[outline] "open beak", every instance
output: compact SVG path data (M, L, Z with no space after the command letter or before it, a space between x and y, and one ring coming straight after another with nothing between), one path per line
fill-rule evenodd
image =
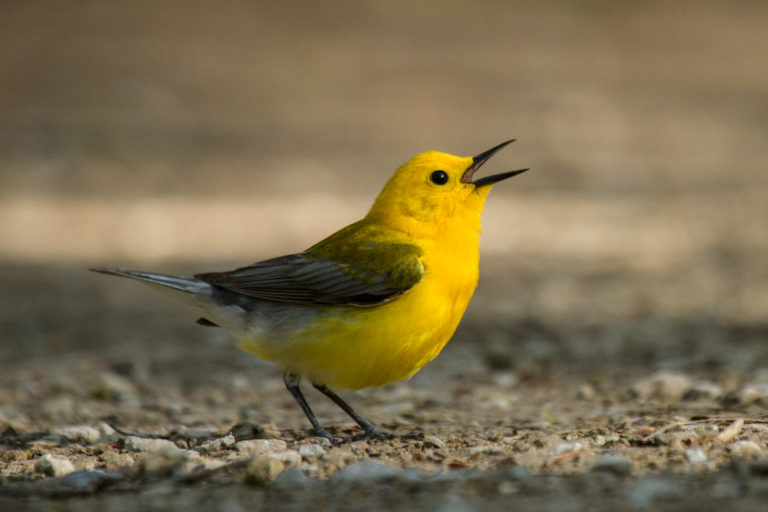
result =
M484 186L493 184L522 173L528 171L529 169L516 170L484 177L474 181L472 179L475 173L491 156L504 147L513 142L516 139L511 139L500 144L478 155L473 158L473 164L466 170L461 179L462 183L470 183L476 186Z

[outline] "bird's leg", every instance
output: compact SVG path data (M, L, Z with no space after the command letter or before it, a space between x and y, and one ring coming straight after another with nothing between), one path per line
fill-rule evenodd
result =
M324 385L312 383L314 387L329 398L350 416L365 432L364 437L367 439L390 439L394 437L393 435L382 431L376 426L356 411L340 397Z
M314 413L304 397L299 386L300 382L300 376L286 371L283 376L286 387L292 395L307 417L312 425L315 433L319 437L325 438L330 441L334 441L332 437L319 423Z

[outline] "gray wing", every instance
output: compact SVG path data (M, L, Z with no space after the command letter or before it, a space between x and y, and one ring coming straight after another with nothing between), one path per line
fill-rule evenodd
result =
M210 284L250 297L288 303L314 305L339 305L372 306L392 300L405 292L421 280L424 270L420 257L422 251L417 247L398 243L395 250L373 250L369 245L360 251L345 250L345 262L314 256L306 252L279 257L227 272L198 274L194 277Z

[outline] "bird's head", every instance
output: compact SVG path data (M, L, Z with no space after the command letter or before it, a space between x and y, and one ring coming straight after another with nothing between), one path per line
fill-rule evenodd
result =
M514 139L498 145L474 157L461 157L434 151L418 154L398 169L382 190L370 211L368 217L408 231L424 224L443 226L455 219L457 215L468 215L478 217L482 210L486 197L493 184L524 172L529 169L516 170L479 178L475 177L476 172L492 155L505 146L511 143Z

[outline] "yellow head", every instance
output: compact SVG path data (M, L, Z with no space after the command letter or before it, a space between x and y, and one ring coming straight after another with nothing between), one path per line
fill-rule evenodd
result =
M479 218L487 195L493 184L526 171L527 169L498 174L475 180L473 175L494 153L511 142L511 139L475 157L460 157L434 151L418 154L398 169L382 190L368 214L367 218L413 234L427 234L450 228L451 224L460 218L475 219L479 230Z

